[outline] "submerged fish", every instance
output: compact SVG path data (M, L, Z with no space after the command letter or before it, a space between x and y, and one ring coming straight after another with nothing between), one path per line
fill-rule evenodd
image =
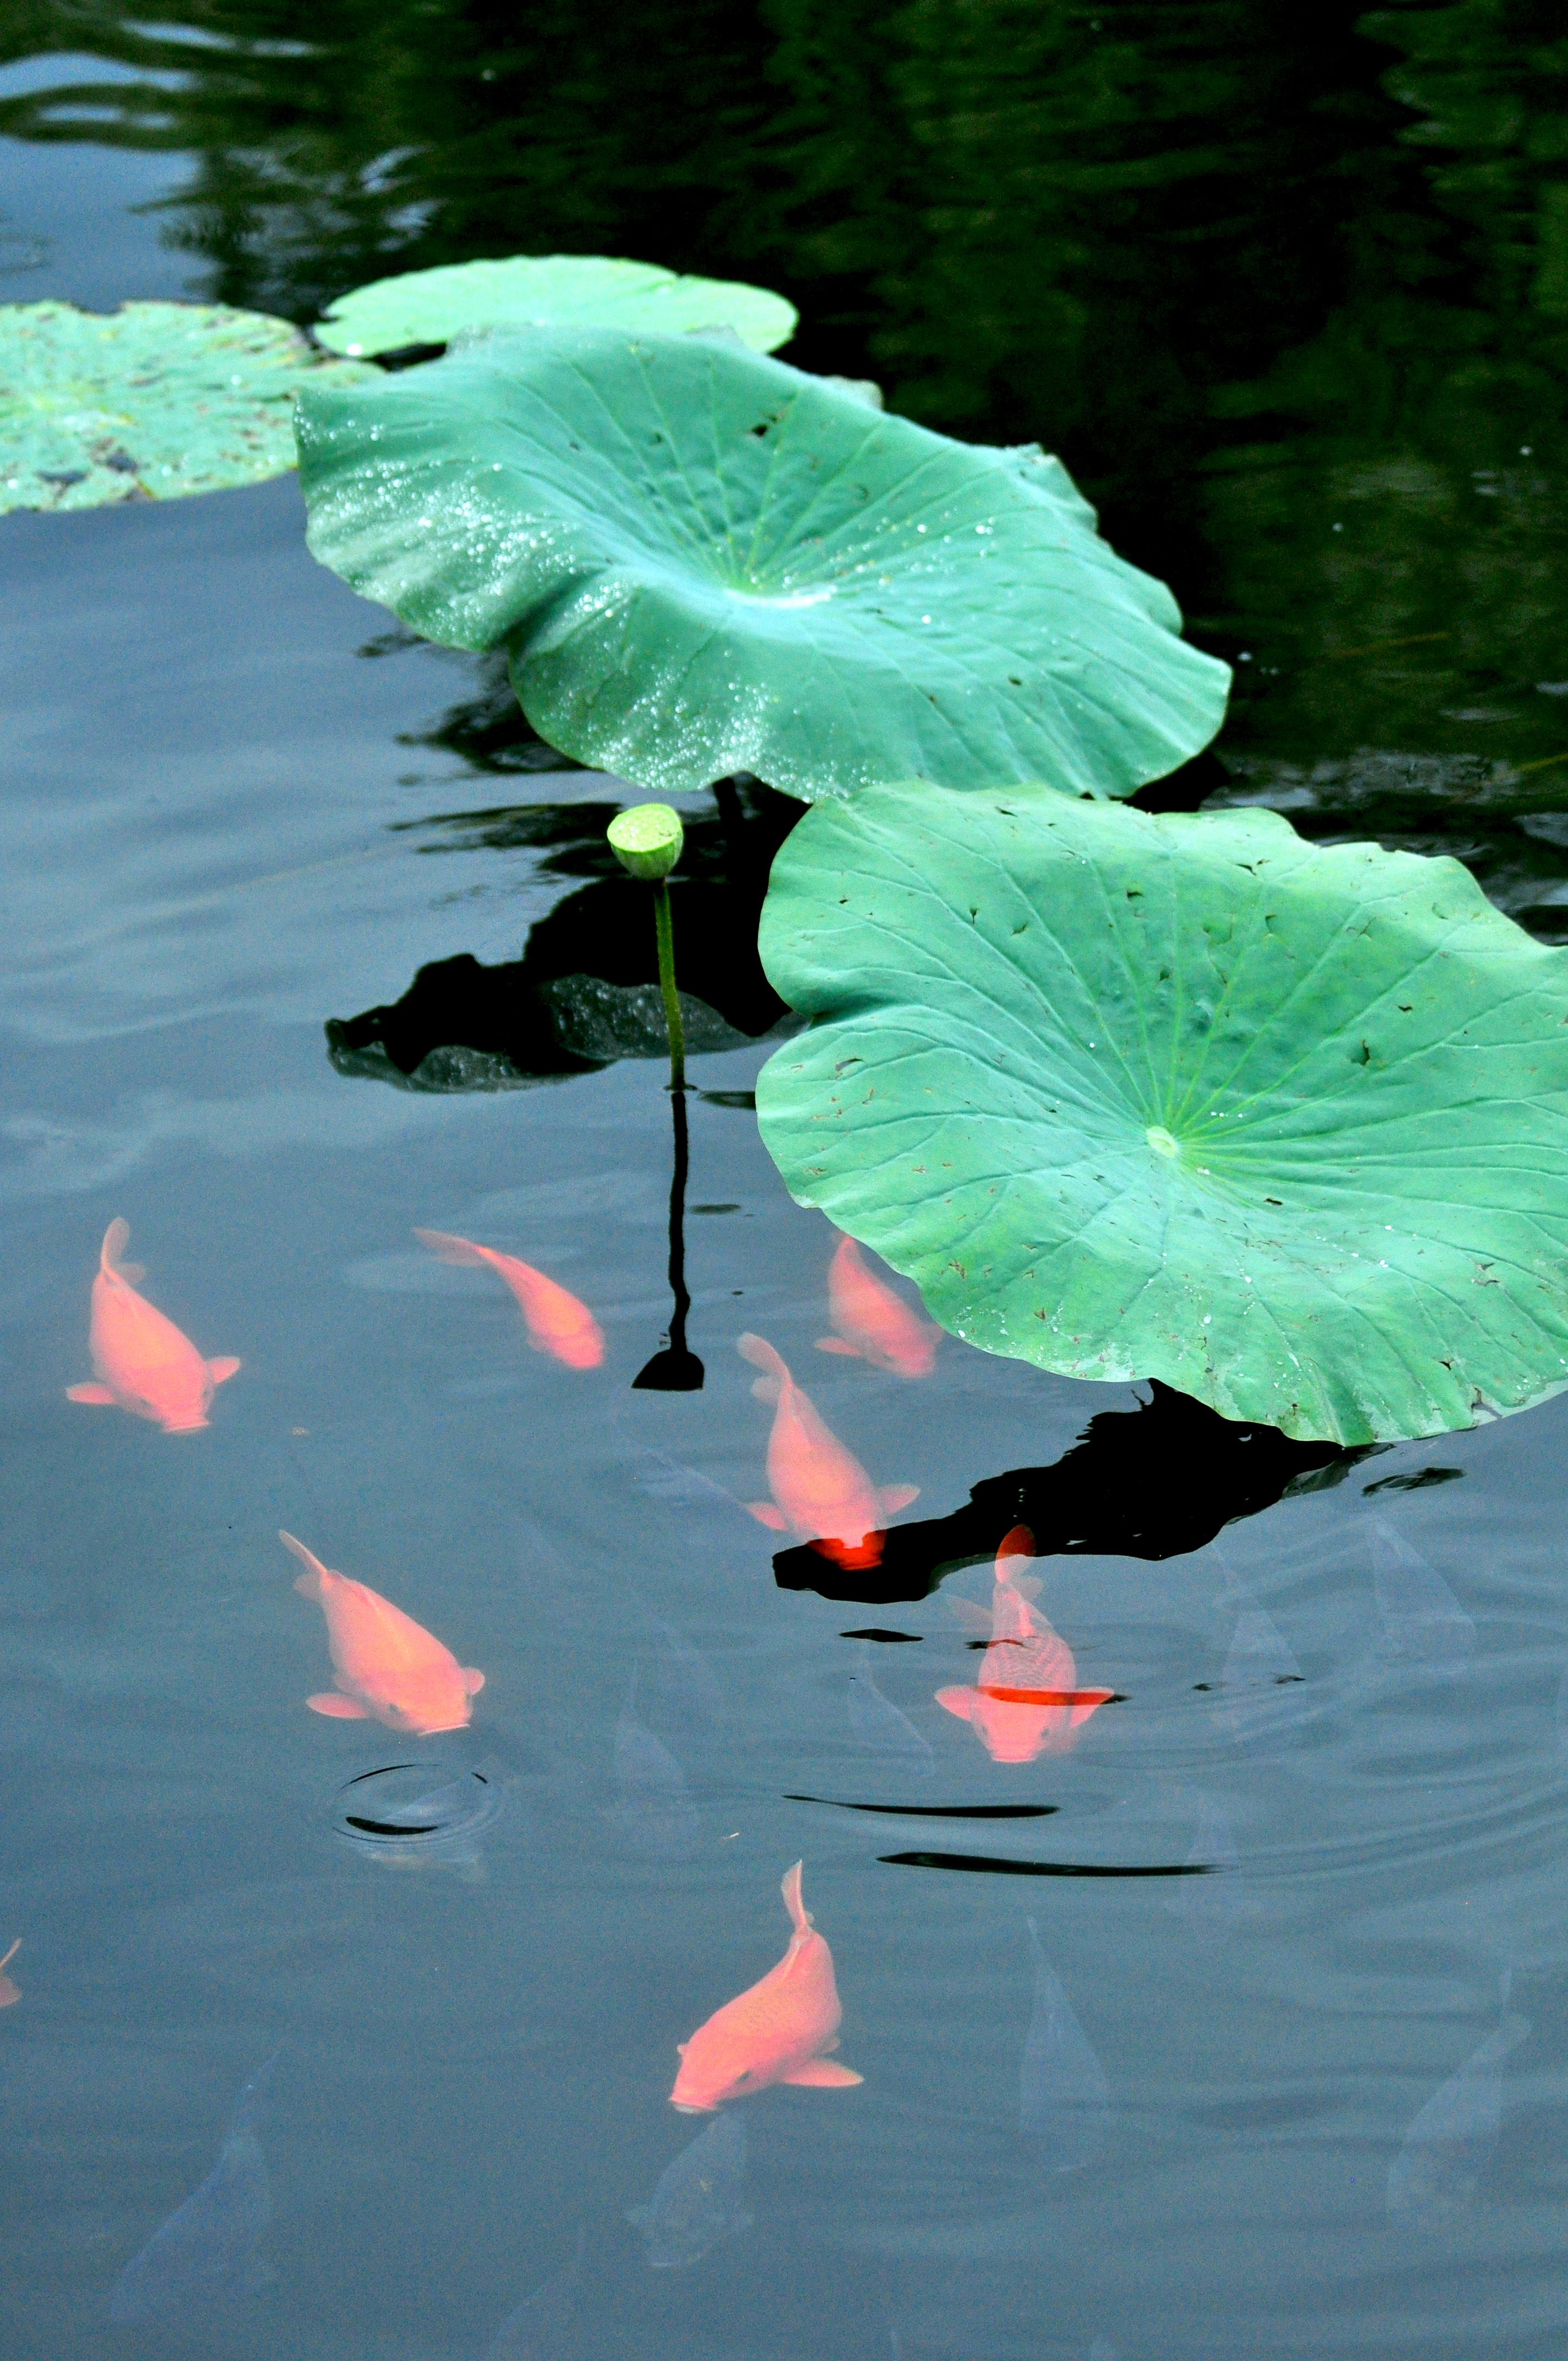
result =
M766 1459L773 1500L749 1504L751 1514L773 1531L789 1531L847 1570L870 1568L882 1563L884 1519L917 1498L918 1488L905 1485L876 1488L861 1465L826 1424L773 1346L756 1334L744 1334L737 1345L743 1356L764 1373L753 1382L752 1395L775 1410Z
M468 1726L472 1697L484 1686L484 1673L461 1667L444 1644L373 1589L326 1567L293 1535L282 1531L279 1537L307 1570L294 1582L297 1592L322 1604L337 1689L308 1697L310 1708L329 1718L377 1719L391 1729L422 1736Z
M872 1673L870 1643L861 1643L861 1670L849 1677L848 1717L851 1730L860 1744L920 1777L931 1775L935 1764L931 1747L905 1714L882 1693Z
M822 2089L858 2085L864 2078L828 2056L837 2046L841 2014L829 1948L803 1906L801 1862L785 1872L781 1890L795 1929L784 1958L766 1976L720 2008L679 2048L682 2062L671 2094L672 2103L684 2112L707 2112L778 2082Z
M0 2008L10 2006L18 2002L22 1996L21 1990L10 1977L4 1972L20 1947L22 1938L17 1937L0 1959Z
M1033 1554L1033 1537L1026 1527L1017 1526L1004 1537L997 1554L992 1605L989 1611L970 1601L955 1598L951 1602L960 1620L989 1640L977 1684L947 1686L936 1692L936 1701L951 1713L971 1722L994 1762L1026 1763L1045 1752L1065 1752L1075 1743L1079 1730L1099 1707L1114 1697L1110 1689L1079 1689L1072 1652L1032 1603L1041 1589L1040 1578L1016 1570Z
M718 2244L750 2228L753 2218L742 2202L746 2157L746 2136L742 2119L733 2112L720 2114L661 2174L649 2204L627 2208L627 2219L645 2235L648 2263L655 2268L683 2268L696 2264Z
M577 1370L599 1367L605 1353L603 1332L588 1309L565 1288L520 1258L448 1234L416 1227L413 1235L443 1261L453 1265L492 1268L510 1290L522 1313L531 1346Z
M717 1675L704 1655L671 1624L658 1620L651 1626L658 1649L652 1663L644 1667L665 1719L674 1721L692 1736L708 1735L724 1721L724 1697Z
M1423 1666L1443 1678L1457 1678L1467 1673L1475 1638L1475 1622L1431 1565L1386 1518L1372 1519L1372 1565L1376 1595L1383 1626L1382 1653L1401 1664Z
M573 2361L579 2349L576 2334L584 2292L582 2268L587 2242L587 2230L579 2232L574 2260L543 2282L507 2316L488 2351L487 2361Z
M829 1320L835 1334L817 1340L818 1349L828 1353L861 1357L875 1367L905 1378L924 1378L933 1370L939 1328L922 1318L865 1267L855 1240L841 1235L828 1268Z
M1252 1914L1253 1906L1240 1872L1240 1860L1227 1815L1212 1798L1201 1795L1195 1796L1196 1822L1192 1845L1185 1859L1189 1866L1215 1873L1179 1878L1166 1906L1200 1930L1217 1935Z
M270 2191L258 2132L260 2100L280 2053L274 2053L241 2091L217 2163L198 2188L161 2224L122 2273L109 2299L109 2318L117 2325L170 2324L201 2317L253 2291L258 2283L255 2251L270 2221Z
M1110 2088L1101 2062L1073 2013L1063 1986L1047 1962L1033 1918L1026 1920L1033 1960L1034 1993L1020 2075L1020 2129L1023 2136L1039 2144L1042 2163L1051 2171L1074 2171L1095 2160L1106 2144Z
M637 1717L632 1707L636 1681L618 1720L613 1745L613 1767L618 1798L608 1816L620 1835L635 1850L650 1858L677 1859L690 1857L700 1839L700 1817L679 1762Z
M130 1235L127 1222L116 1217L105 1231L91 1300L90 1354L97 1378L66 1389L71 1400L99 1406L115 1406L159 1424L166 1433L188 1433L205 1427L214 1389L236 1373L242 1364L231 1356L204 1360L183 1333L137 1292L134 1283L145 1276L140 1266L120 1261Z
M1506 2014L1511 1978L1506 1973L1502 1981L1502 2021L1419 2111L1410 2125L1388 2174L1386 2203L1392 2221L1436 2235L1450 2229L1473 2204L1481 2178L1497 2147L1503 2113L1503 2066L1511 2050L1529 2036L1526 2021Z

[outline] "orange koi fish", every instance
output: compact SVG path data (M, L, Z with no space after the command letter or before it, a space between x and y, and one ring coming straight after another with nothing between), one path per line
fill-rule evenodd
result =
M829 1319L835 1334L817 1340L817 1350L862 1358L877 1367L909 1379L929 1375L934 1367L938 1327L919 1318L904 1301L866 1268L855 1240L841 1235L828 1270Z
M166 1433L187 1433L204 1428L215 1388L234 1375L242 1364L233 1356L203 1360L187 1336L136 1290L135 1283L145 1276L142 1267L119 1260L129 1236L128 1223L117 1216L106 1229L91 1299L90 1355L98 1378L68 1388L68 1398L79 1403L115 1407L160 1424Z
M681 2060L670 2102L682 2112L706 2112L777 2083L820 2088L849 2087L864 2078L826 2055L837 2047L841 2014L830 1949L804 1907L801 1892L802 1862L785 1872L781 1890L795 1929L784 1956L764 1978L716 2011L679 2049Z
M508 1285L522 1312L531 1346L577 1370L598 1367L604 1358L604 1333L587 1308L565 1289L521 1259L448 1234L417 1228L412 1235L447 1264L470 1267L489 1266Z
M765 1373L752 1383L752 1395L775 1408L766 1459L773 1500L748 1504L751 1513L773 1531L790 1531L847 1570L880 1565L884 1537L883 1520L916 1499L919 1488L905 1485L876 1488L860 1464L826 1424L775 1349L758 1334L744 1334L737 1342L743 1357Z
M333 1719L373 1719L392 1729L422 1737L469 1725L472 1697L485 1685L483 1672L460 1667L446 1646L370 1587L325 1567L291 1534L281 1531L279 1537L306 1569L293 1586L301 1595L317 1600L324 1611L336 1690L311 1696L306 1701L312 1710Z
M1115 1694L1108 1689L1079 1689L1072 1651L1032 1604L1041 1589L1039 1578L1014 1571L1016 1562L1033 1554L1033 1534L1020 1525L1004 1536L996 1557L994 1598L990 1612L966 1600L951 1601L960 1619L990 1639L976 1686L948 1686L936 1693L936 1702L973 1724L994 1762L1018 1763L1069 1750L1081 1725Z
M22 1938L16 1938L0 1960L0 2009L18 2003L22 1995L20 1989L4 1971L19 1949Z

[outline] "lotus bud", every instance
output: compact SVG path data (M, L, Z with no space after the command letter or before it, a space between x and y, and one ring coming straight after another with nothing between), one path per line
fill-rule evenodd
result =
M607 829L608 840L625 869L633 876L649 882L664 879L676 862L683 849L684 832L680 816L672 807L658 802L636 806L619 814Z

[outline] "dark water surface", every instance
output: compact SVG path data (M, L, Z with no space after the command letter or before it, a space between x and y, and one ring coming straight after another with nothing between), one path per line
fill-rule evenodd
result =
M789 810L752 785L692 799L677 910L696 1028L685 1246L700 1391L632 1389L667 1325L671 1110L657 1061L651 937L601 847L627 784L576 771L532 739L486 667L411 643L309 559L292 478L242 494L4 522L4 1492L0 1941L22 1998L0 2013L0 2282L5 2361L1139 2361L1277 2354L1561 2356L1568 2350L1568 1961L1562 1465L1568 1406L1354 1461L1222 1427L1173 1397L1069 1383L946 1343L922 1381L819 1356L830 1233L785 1197L747 1104L780 1012L749 960L747 925ZM1127 555L1170 578L1198 641L1237 663L1234 713L1214 753L1147 799L1269 800L1309 833L1454 852L1543 940L1568 940L1568 637L1562 569L1568 320L1568 45L1557 7L1475 0L1365 17L1212 0L686 7L172 1L153 17L17 2L0 15L0 296L214 296L300 317L375 271L523 248L617 252L782 287L802 308L801 363L883 379L893 405L954 433L1058 449ZM782 1872L804 1854L806 1900L835 1951L854 2090L772 2090L706 2123L668 2106L677 2042L783 1952ZM424 1741L304 1710L329 1675L320 1609L295 1595L279 1527L400 1603L487 1676L470 1730ZM1105 1705L1067 1754L998 1765L933 1692L978 1676L970 1635L996 1542L1024 1514L1047 1550L1042 1604ZM881 1569L858 1578L754 1523L768 1426L735 1337L767 1334L879 1483L921 1486ZM75 1404L98 1241L120 1213L158 1305L240 1372L192 1437ZM543 1266L593 1306L609 1348L589 1372L531 1353L503 1289L423 1253L415 1225L474 1235Z

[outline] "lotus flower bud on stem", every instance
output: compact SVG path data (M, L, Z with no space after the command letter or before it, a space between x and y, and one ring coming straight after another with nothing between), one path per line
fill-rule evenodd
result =
M667 1024L671 1060L671 1090L685 1091L684 1030L674 972L672 921L666 878L683 850L684 831L679 814L669 805L652 803L638 806L619 814L607 831L609 842L627 872L653 884L659 977Z

